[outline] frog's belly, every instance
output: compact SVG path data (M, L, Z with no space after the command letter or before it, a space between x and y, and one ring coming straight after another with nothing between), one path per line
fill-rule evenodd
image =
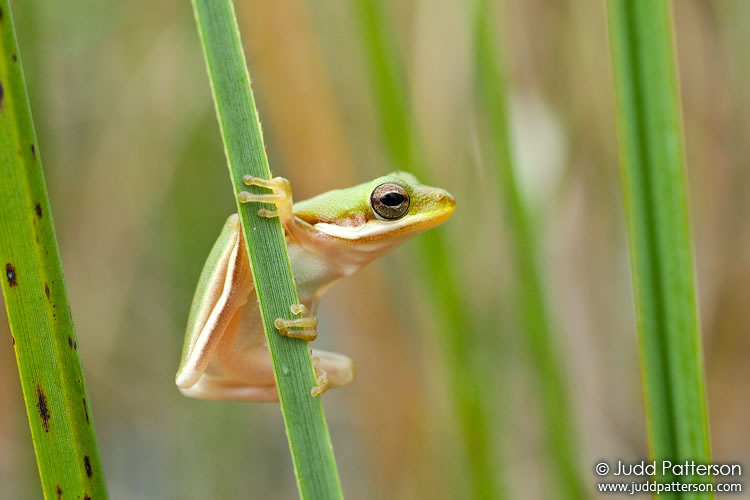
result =
M300 301L305 302L312 298L338 278L347 274L346 269L342 269L342 263L331 256L321 255L307 250L295 242L287 240L289 256L296 287Z

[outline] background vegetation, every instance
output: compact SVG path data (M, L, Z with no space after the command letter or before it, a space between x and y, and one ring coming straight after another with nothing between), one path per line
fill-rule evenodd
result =
M173 385L187 312L201 265L227 214L234 210L231 187L219 164L225 162L189 2L34 2L14 3L17 29L79 341L109 491L113 498L294 498L296 490L278 406L196 401L182 397ZM503 56L519 189L528 203L543 289L568 394L580 479L591 488L594 462L604 457L638 460L647 456L630 277L617 151L605 8L599 1L507 1L495 4L490 33ZM537 369L522 337L524 319L514 314L514 269L504 208L475 93L473 13L463 2L433 1L388 2L384 17L400 59L413 116L412 127L423 147L431 182L451 190L459 202L454 218L441 229L450 261L469 306L471 357L485 376L479 392L491 416L487 446L508 498L548 498L555 495ZM468 487L457 414L448 390L452 375L438 339L441 331L408 251L399 251L335 286L322 300L319 346L348 353L355 361L359 375L353 386L326 394L324 400L345 494L350 498L454 498ZM750 241L748 182L750 77L744 59L750 36L750 6L740 0L683 0L674 4L701 322L704 339L713 461L750 463L750 434L745 430L750 398L748 389ZM281 0L276 2L236 2L273 173L290 177L298 199L381 175L395 168L383 136L364 44L350 1ZM39 498L40 487L12 349L0 349L0 481L3 498Z

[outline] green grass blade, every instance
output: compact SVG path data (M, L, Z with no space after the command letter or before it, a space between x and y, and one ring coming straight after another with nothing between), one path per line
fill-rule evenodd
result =
M2 285L20 377L45 498L107 498L107 492L97 446L92 415L78 352L78 343L72 319L44 176L8 0L0 0L0 194L0 265L3 271Z
M472 322L472 315L456 274L447 244L440 231L429 231L417 238L418 251L415 260L431 302L440 336L441 349L448 371L450 393L457 413L471 491L471 499L496 499L505 498L503 479L495 458L492 443L490 404L484 372L475 359L473 332L480 331ZM355 0L353 5L365 55L365 61L369 73L381 135L391 162L397 168L412 172L424 181L430 178L427 159L421 142L414 130L414 119L401 59L393 43L383 4L376 0Z
M258 204L237 204L252 266L253 275L277 383L281 407L301 498L325 500L343 498L332 447L320 398L312 397L309 391L316 384L307 342L279 335L272 322L278 317L291 318L290 305L298 303L282 228L278 218L268 219L257 216ZM217 114L235 193L249 189L241 182L244 174L270 179L270 172L233 6L230 0L192 0L206 62Z
M616 96L622 174L639 336L645 412L652 459L661 460L708 462L710 455L701 343L698 325L694 277L694 267L685 180L679 94L673 52L673 39L670 2L649 0L609 0L608 5L611 46ZM669 483L674 477L658 478ZM682 498L697 498L686 493Z
M478 0L474 14L474 49L477 96L481 118L485 121L489 134L488 145L490 150L488 157L497 170L498 191L501 195L508 228L509 242L514 263L518 319L523 328L523 339L533 363L541 397L542 410L541 420L545 428L546 440L551 460L549 464L554 475L554 491L559 498L582 499L588 496L580 475L580 462L577 451L576 434L569 406L566 379L553 333L536 255L537 245L525 202L519 189L513 165L513 155L508 120L507 100L501 62L493 35L492 14L487 0Z

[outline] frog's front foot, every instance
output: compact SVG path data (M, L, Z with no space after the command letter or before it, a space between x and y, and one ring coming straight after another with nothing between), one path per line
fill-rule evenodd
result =
M275 206L275 210L269 210L264 208L258 209L258 215L265 218L279 217L283 220L293 216L293 205L290 181L282 177L276 177L270 180L248 175L243 175L243 184L250 186L255 186L270 189L272 193L253 193L246 191L241 191L238 195L238 200L242 203L251 203L251 202L271 204Z
M330 383L329 378L327 372L323 370L320 366L320 358L316 357L313 357L313 364L315 372L316 378L316 386L311 389L311 395L315 397L319 396L325 392L330 388Z
M307 308L302 304L293 304L290 308L291 312L296 315L301 315L300 318L288 320L289 319L277 318L274 322L274 326L278 329L280 334L288 337L297 338L308 341L316 340L317 336L317 325L318 321L317 316L310 316Z

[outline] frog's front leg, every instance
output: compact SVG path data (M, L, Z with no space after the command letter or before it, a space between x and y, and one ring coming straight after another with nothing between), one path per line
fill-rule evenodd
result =
M280 177L276 177L271 180L247 175L243 175L243 182L247 185L270 189L272 193L252 193L244 190L238 194L238 200L242 203L265 203L275 205L275 211L262 208L258 210L258 215L266 218L280 217L282 224L287 225L294 219L291 185L287 179ZM311 341L317 337L317 317L309 315L306 305L300 304L295 304L290 307L292 314L302 314L301 318L290 319L277 318L274 323L280 334L294 338Z
M278 330L281 335L304 340L311 341L317 339L317 327L318 321L317 316L310 316L307 307L302 304L294 304L289 308L293 314L302 316L299 318L288 320L289 319L278 318L274 321L274 325Z
M263 208L258 210L258 216L270 218L275 217L281 217L282 224L286 224L294 218L292 193L290 182L286 179L282 177L276 177L272 179L265 179L248 175L243 175L243 183L249 186L254 186L271 189L272 193L252 193L247 191L243 191L238 194L238 200L242 203L265 203L275 205L275 210L270 210Z

